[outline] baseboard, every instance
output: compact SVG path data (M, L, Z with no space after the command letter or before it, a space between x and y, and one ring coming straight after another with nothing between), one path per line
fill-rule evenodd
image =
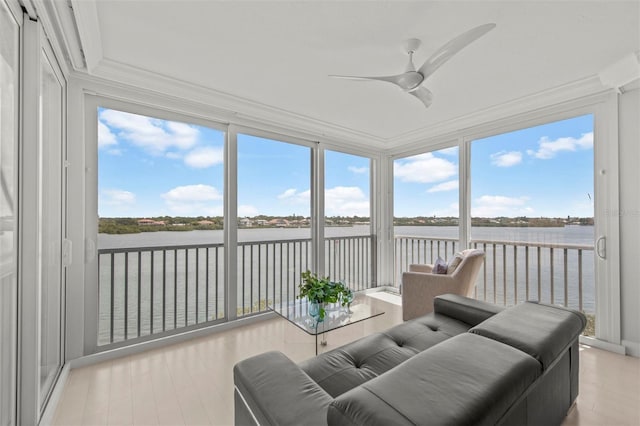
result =
M60 399L68 380L71 367L67 362L62 369L47 403L47 404L38 424L40 426L45 426L52 425L54 420L55 415Z
M640 358L640 343L630 341L626 340L622 340L622 345L625 347L626 351L626 355L632 356L633 357Z
M624 346L591 337L581 335L578 341L582 344L615 353L622 355L626 355L626 350Z

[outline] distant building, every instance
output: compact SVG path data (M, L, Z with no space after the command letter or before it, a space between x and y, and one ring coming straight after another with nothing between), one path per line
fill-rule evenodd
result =
M253 226L253 222L251 219L244 217L246 218L241 218L239 221L239 225L243 227L251 227Z
M289 227L290 225L288 220L281 218L276 218L269 221L269 225L279 227Z
M137 222L139 226L166 226L166 222L164 221L158 221L151 219L139 219Z

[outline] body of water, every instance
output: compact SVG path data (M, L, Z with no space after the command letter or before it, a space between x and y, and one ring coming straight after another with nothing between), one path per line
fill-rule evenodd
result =
M560 244L575 244L594 245L594 226L566 226L564 227L534 228L510 227L472 227L472 239L478 240L515 241ZM167 231L147 232L136 234L123 234L119 235L103 234L98 234L98 245L99 249L138 247L152 247L178 245L214 244L223 242L223 230L213 230L211 231L193 231L179 232ZM302 239L311 238L311 232L309 228L256 228L256 229L238 229L238 240L242 242L249 241L260 241ZM415 236L436 238L458 238L458 227L452 226L395 226L394 231L396 236ZM325 227L326 237L365 236L370 234L370 227L366 225L358 225L350 227Z

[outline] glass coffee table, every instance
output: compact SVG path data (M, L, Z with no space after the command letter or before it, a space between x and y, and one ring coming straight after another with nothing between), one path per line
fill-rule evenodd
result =
M291 302L279 304L275 303L269 306L269 308L285 319L304 331L309 334L315 336L315 352L318 356L318 335L384 314L385 312L365 303L363 298L356 298L349 307L343 307L338 304L327 306L324 320L319 322L309 314L309 302L305 299L301 299ZM326 340L323 338L320 343L323 347L327 344Z

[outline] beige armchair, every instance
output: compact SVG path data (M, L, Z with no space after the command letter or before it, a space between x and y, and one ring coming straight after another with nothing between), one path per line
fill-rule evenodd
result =
M470 249L460 253L462 260L452 273L444 274L432 274L433 265L421 265L413 264L409 266L409 271L402 274L402 296L403 320L407 320L428 314L433 311L433 301L436 296L449 293L470 296L474 288L476 278L483 263L485 254L482 250Z

